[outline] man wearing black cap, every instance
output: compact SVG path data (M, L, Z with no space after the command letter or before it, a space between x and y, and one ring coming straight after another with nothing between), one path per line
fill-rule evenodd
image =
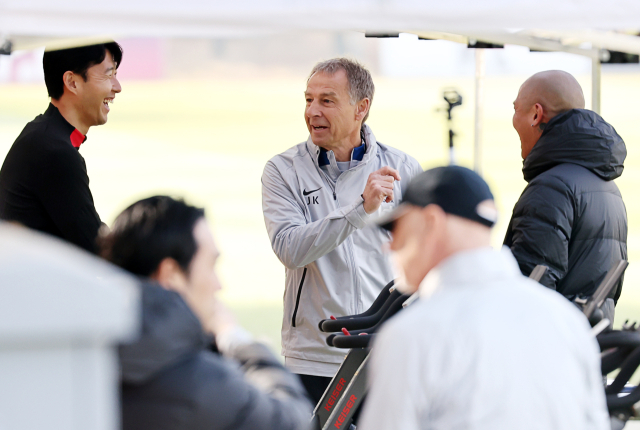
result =
M26 226L64 239L90 252L96 252L96 239L101 222L95 209L85 162L79 151L90 127L106 123L110 105L121 88L115 74L122 58L122 48L115 42L62 50L44 52L43 65L46 85L51 102L46 112L27 124L12 146L0 171L0 219L19 222Z
M476 173L461 167L451 166L432 169L419 175L410 183L398 208L379 223L393 232L391 246L405 279L396 284L406 292L418 292L420 300L393 318L383 327L372 348L370 389L358 428L364 430L397 428L408 429L580 429L609 429L609 423L600 373L599 348L590 333L589 324L579 310L559 295L524 277L509 250L495 251L490 246L491 229L497 214L489 187Z

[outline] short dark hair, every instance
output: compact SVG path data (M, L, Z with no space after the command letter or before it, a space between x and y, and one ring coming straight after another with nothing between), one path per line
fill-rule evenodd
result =
M64 92L63 76L67 71L71 71L82 76L85 81L87 80L87 70L91 67L104 61L107 51L111 53L117 69L121 63L123 54L123 50L119 44L115 42L110 42L100 44L59 50L45 51L43 59L43 64L45 83L50 97L55 100L60 99Z
M153 275L164 258L173 258L184 271L188 273L190 264L198 248L194 236L195 223L204 218L204 209L191 206L180 200L176 200L167 196L154 196L136 202L123 211L116 219L112 230L106 235L99 239L102 257L136 275L147 277Z

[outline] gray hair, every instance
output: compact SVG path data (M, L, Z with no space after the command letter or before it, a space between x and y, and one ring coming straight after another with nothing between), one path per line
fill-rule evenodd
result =
M357 61L342 57L343 58L336 58L317 63L312 70L307 81L307 84L313 75L320 72L332 75L340 70L344 70L346 74L348 83L348 89L350 97L350 101L352 105L366 98L370 100L369 110L363 119L363 123L367 120L369 113L375 90L374 84L370 72Z

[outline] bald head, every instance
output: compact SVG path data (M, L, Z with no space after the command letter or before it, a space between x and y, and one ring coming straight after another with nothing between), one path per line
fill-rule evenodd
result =
M520 95L525 108L538 103L543 107L550 119L559 114L572 109L585 109L585 100L581 87L575 78L570 74L566 72L558 70L552 70L537 73L528 79L520 88Z
M538 73L529 78L520 88L518 95L514 103L514 110L513 125L520 138L522 159L526 158L544 131L546 124L557 115L573 109L584 109L585 102L581 87L573 76L563 71L553 70Z

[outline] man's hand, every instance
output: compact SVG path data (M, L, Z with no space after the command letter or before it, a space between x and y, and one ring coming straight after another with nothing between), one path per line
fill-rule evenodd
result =
M217 297L213 303L212 315L208 321L203 327L205 331L216 336L221 336L234 329L238 326L236 319L232 312L231 312Z
M204 331L215 336L215 341L218 349L223 355L232 356L237 348L243 345L253 342L253 338L250 333L241 327L237 322L235 317L232 313L220 300L216 298L212 308L213 312L207 323L203 325Z
M362 195L364 199L364 209L367 214L371 214L377 210L383 202L390 202L394 199L393 186L395 180L400 181L401 179L398 171L390 167L386 166L369 175L365 189Z

